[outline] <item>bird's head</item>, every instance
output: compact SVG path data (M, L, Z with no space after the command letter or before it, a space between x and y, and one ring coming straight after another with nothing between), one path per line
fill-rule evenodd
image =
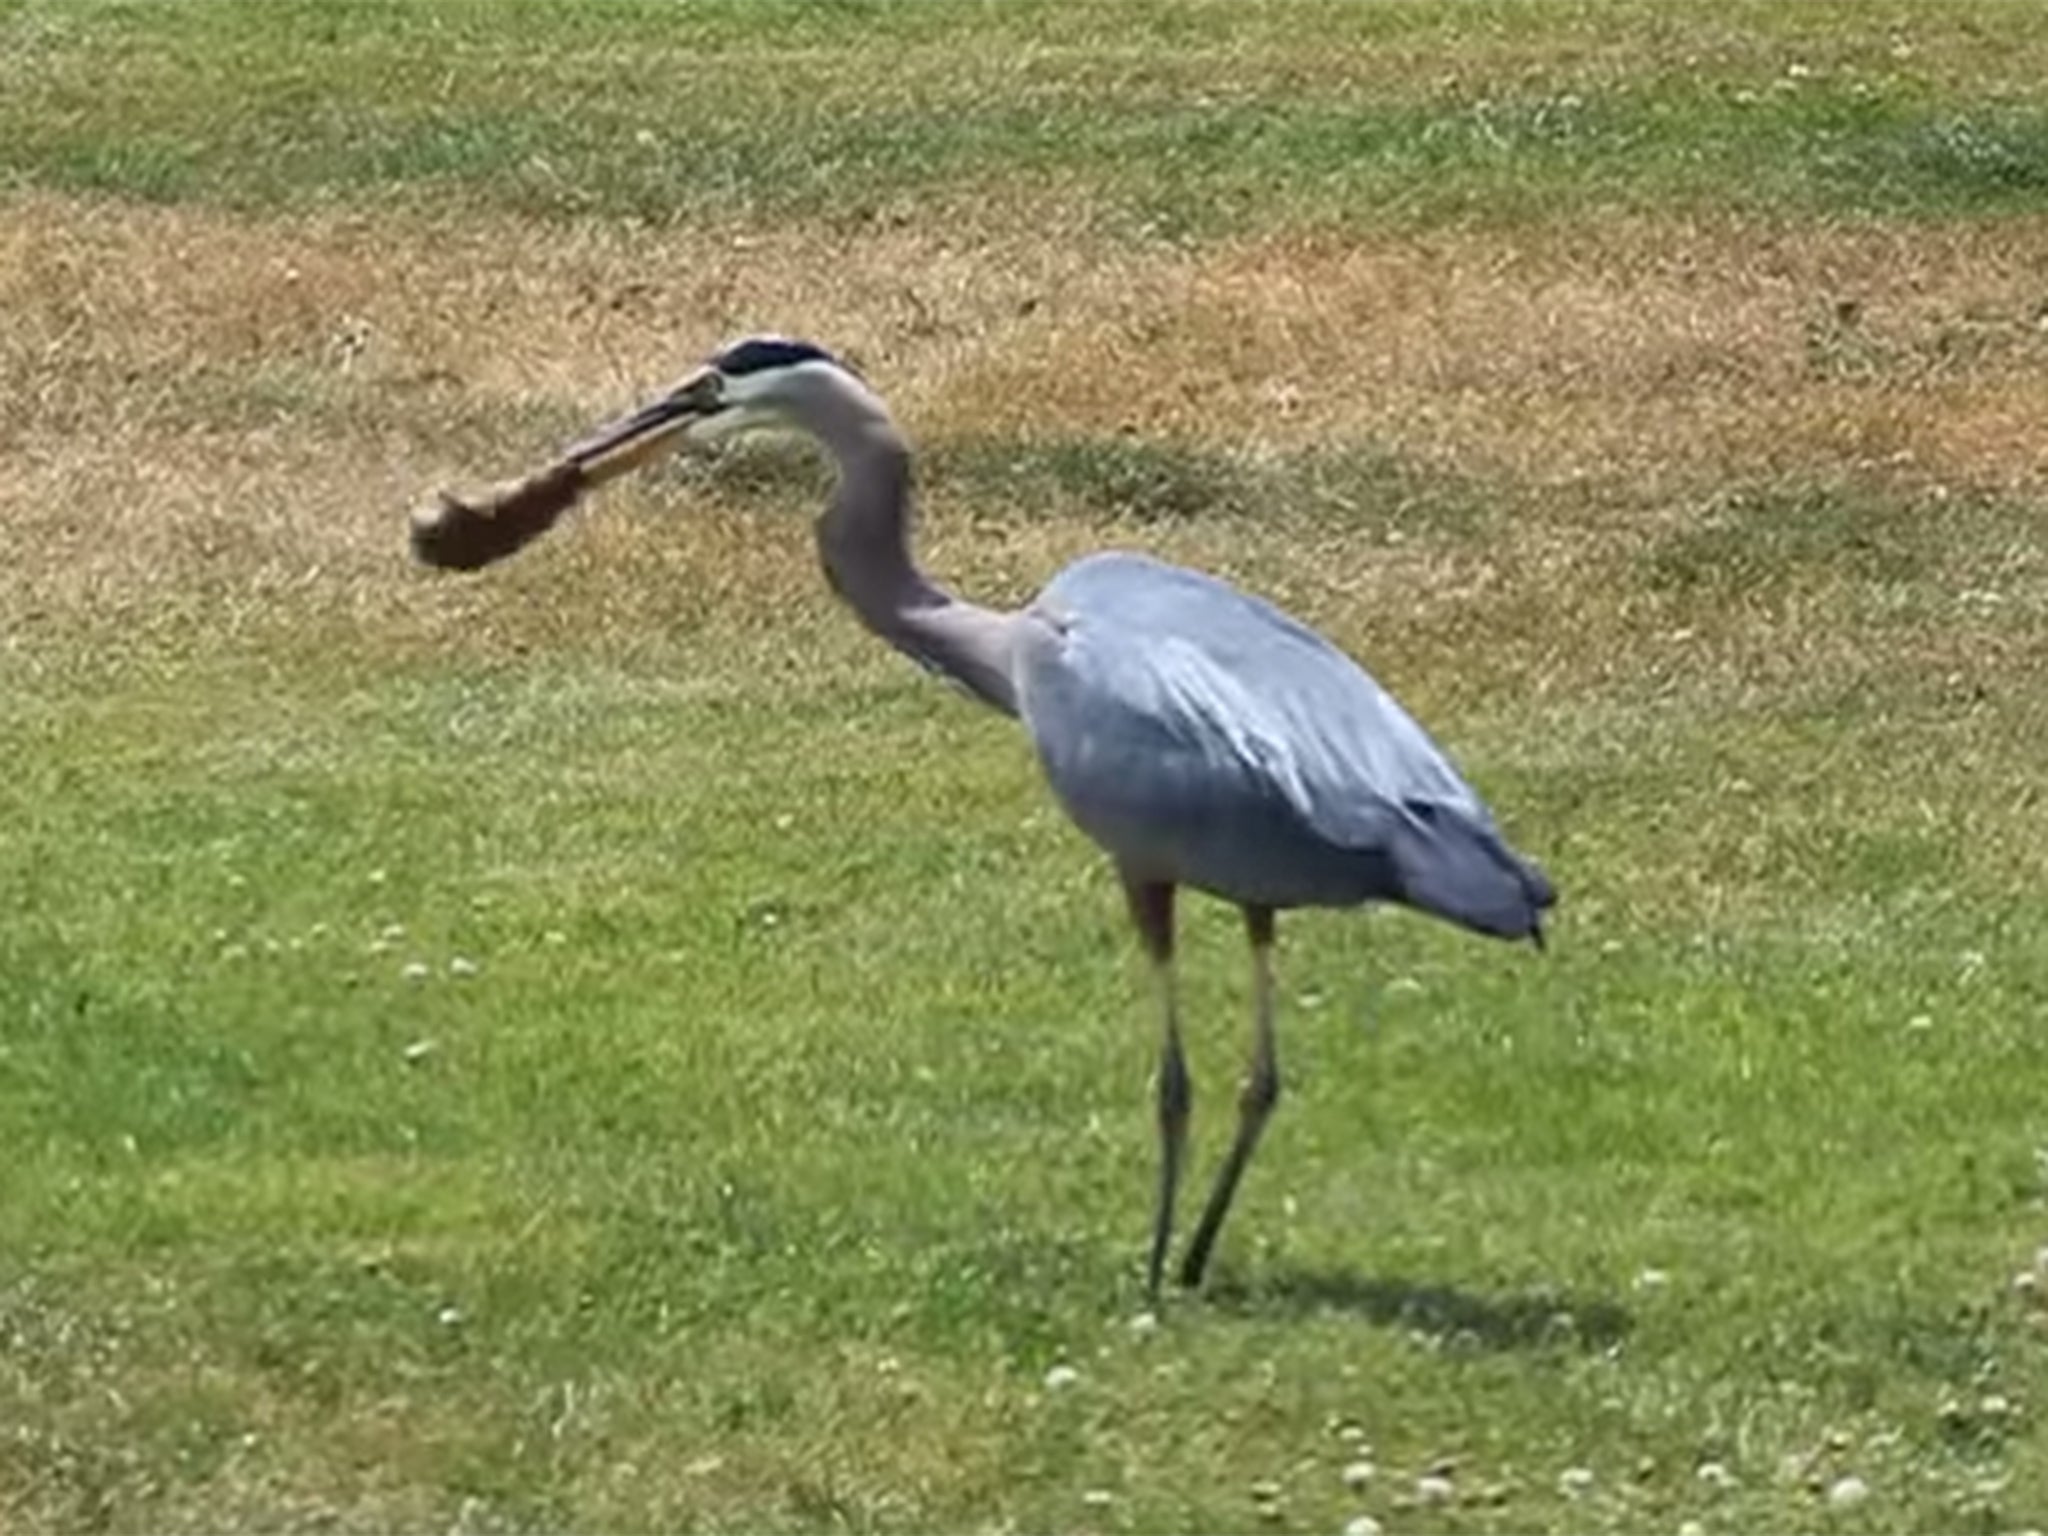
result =
M775 336L750 336L722 347L670 389L648 403L592 433L546 469L510 485L477 497L444 492L435 504L412 515L411 543L419 559L440 567L473 570L507 557L541 535L587 491L692 443L703 443L751 429L790 425L826 435L888 421L886 410L850 367L816 344Z
M569 455L593 482L613 478L689 443L707 443L750 430L815 423L820 412L850 392L868 395L852 368L815 343L778 336L754 335L724 345L667 392L574 446Z

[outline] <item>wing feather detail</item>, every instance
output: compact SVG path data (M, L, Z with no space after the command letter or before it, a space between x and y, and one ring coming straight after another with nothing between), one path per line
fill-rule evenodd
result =
M1545 876L1506 845L1486 807L1431 738L1373 678L1335 646L1271 605L1218 580L1135 555L1092 556L1061 573L1034 606L1050 617L1059 639L1037 647L1022 680L1023 709L1051 781L1085 829L1123 856L1180 862L1191 882L1254 901L1299 888L1298 905L1382 899L1403 902L1484 932L1515 938L1534 935L1554 894Z

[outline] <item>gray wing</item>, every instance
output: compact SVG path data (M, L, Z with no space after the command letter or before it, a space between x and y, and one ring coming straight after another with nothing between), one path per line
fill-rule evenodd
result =
M1275 607L1213 578L1131 554L1106 554L1079 561L1056 577L1033 605L1018 662L1019 704L1055 793L1085 831L1131 866L1246 902L1284 907L1395 900L1503 938L1535 936L1554 894L1545 876L1506 845L1486 807L1423 729L1351 658Z

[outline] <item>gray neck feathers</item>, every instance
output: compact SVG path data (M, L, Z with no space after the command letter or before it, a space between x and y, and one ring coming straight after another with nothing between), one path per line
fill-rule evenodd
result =
M909 448L881 400L856 381L834 371L803 397L798 417L835 458L840 479L834 495L815 527L819 552L832 587L871 631L920 663L952 679L982 701L1012 716L1018 712L1011 672L1016 618L961 600L934 582L915 563L911 549L913 506Z

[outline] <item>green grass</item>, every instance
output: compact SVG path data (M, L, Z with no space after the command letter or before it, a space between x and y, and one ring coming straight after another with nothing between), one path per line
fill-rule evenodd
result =
M1883 11L1864 6L1418 3L1145 4L1107 8L1050 3L485 5L479 1L257 5L18 1L0 17L0 183L256 208L430 200L540 213L657 219L816 214L857 222L940 196L1055 189L1115 227L1173 234L1253 226L1274 211L1339 224L1545 217L1595 209L1731 208L1919 216L2014 211L2037 203L2048 175L2048 27L2039 8L2007 0Z
M1946 541L1960 530L1979 536L2013 520L2012 510L1993 507L1948 508L1934 504L1857 494L1852 487L1802 486L1736 490L1718 499L1720 503L1652 547L1645 559L1653 586L1734 601L1782 592L1786 588L1847 579L1871 587L1911 590L1927 581Z
M317 1507L506 1524L1245 1525L1257 1480L1281 1485L1290 1528L1331 1529L1357 1504L1336 1479L1356 1424L1384 1470L1365 1504L1386 1514L1437 1457L1456 1457L1459 1505L1401 1519L1438 1529L1669 1525L1690 1512L1728 1529L1819 1518L1787 1456L1866 1476L1877 1492L1851 1528L1922 1529L2026 1512L2048 1489L2023 1424L2045 1359L2004 1285L2041 1230L2039 886L1976 851L1972 786L2025 749L2019 714L1701 699L1614 730L1568 707L1455 721L1469 763L1570 893L1542 961L1399 918L1303 917L1287 928L1285 1056L1291 1091L1226 1245L1217 1298L1172 1306L1157 1337L1131 1335L1149 1176L1149 1014L1107 872L1051 811L1012 735L812 613L777 640L558 664L284 670L215 656L13 695L5 796L0 1313L11 1336L5 1485L42 1521L153 1525L170 1488L212 1489L264 1520ZM1217 1150L1243 1027L1239 947L1221 913L1197 910L1189 967L1203 1149ZM1571 1465L1596 1472L1589 1505L1553 1487ZM1710 1459L1741 1480L1716 1494L1693 1471ZM1060 1359L1083 1372L1067 1394L1040 1385ZM1750 784L1739 820L1716 808L1731 779Z
M2048 847L2038 819L2042 486L1998 454L2033 411L2031 257L1957 236L1980 213L2039 214L2048 10L2020 5L968 4L0 4L0 258L27 220L86 233L24 246L53 278L0 340L23 398L0 429L0 504L17 570L0 594L0 1516L7 1530L1336 1530L1366 1512L1394 1531L2012 1531L2048 1517L2048 1308L2013 1284L2048 1238ZM647 359L591 318L606 369L551 373L516 324L619 289L643 257L561 222L772 213L838 268L730 296L709 241L671 292L677 333L807 281L854 332L885 331L904 248L929 256L932 324L873 369L926 419L919 473L934 555L975 592L1021 594L1073 548L1136 544L1221 569L1285 600L1359 653L1430 723L1565 892L1546 955L1485 943L1404 913L1289 915L1281 929L1283 1101L1221 1244L1214 1284L1136 1329L1153 1173L1151 991L1105 863L1057 814L1018 735L862 636L816 579L801 514L823 491L819 461L769 444L641 478L503 570L464 582L409 573L382 485L458 464L508 470L583 428ZM1235 914L1190 899L1183 962L1201 1180L1228 1136L1250 990ZM959 246L1053 205L1096 221L1045 224L1131 294L1048 287L1025 326L1002 274L856 227L869 205L958 218ZM1585 263L1509 262L1522 231L1288 264L1303 225L1568 218ZM1797 291L1725 331L1666 323L1756 295L1730 225L1694 289L1670 275L1701 210L1771 215L1763 278ZM506 284L470 286L419 256L421 200L504 214ZM1273 305L1217 233L1250 229L1275 284L1328 284L1329 315L1384 315L1413 357L1334 338L1312 305ZM1641 485L1606 429L1644 391L1667 392L1670 471ZM362 296L362 316L282 298L264 238ZM1307 383L1277 432L1198 391ZM1368 432L1300 428L1386 379L1398 405ZM1527 457L1459 436L1456 409L1491 411ZM1486 325L1526 310L1556 327L1556 358ZM1424 282L1452 297L1436 330L1389 311ZM126 198L208 204L206 221L126 219ZM1185 251L1098 239L1146 226ZM1829 243L1858 219L1895 245ZM474 353L443 338L476 305Z

